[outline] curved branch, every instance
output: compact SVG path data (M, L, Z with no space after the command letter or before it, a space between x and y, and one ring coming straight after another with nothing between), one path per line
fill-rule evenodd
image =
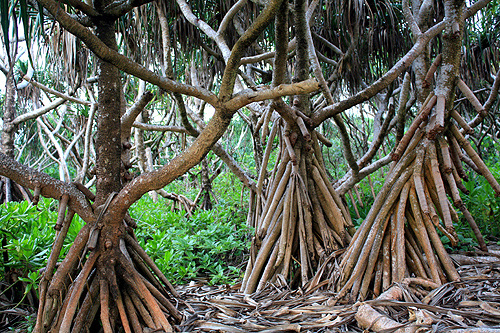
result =
M229 24L238 11L247 3L247 0L239 0L238 2L231 7L224 17L222 21L219 26L219 28L217 32L217 35L222 35L227 28Z
M219 95L220 101L228 101L231 97L233 93L237 73L237 69L240 65L240 61L244 52L266 28L275 16L283 0L272 0L266 6L251 25L245 32L243 36L240 37L232 49L230 57L227 61L227 65L222 78Z
M127 184L120 192L109 210L110 216L123 216L129 207L143 195L149 191L159 189L181 176L196 164L198 164L211 148L214 143L222 136L231 120L231 114L223 116L220 112L216 112L204 130L192 144L182 154L177 156L166 165L159 169L151 172L144 173Z
M322 92L326 100L328 105L333 105L334 101L333 97L326 81L323 75L321 66L317 56L313 41L310 27L307 24L304 28L308 45L308 50L310 61L313 67L314 73L318 80L322 90ZM355 175L359 172L359 167L355 159L351 146L349 134L341 116L337 113L333 118L338 128L340 134L343 147L343 154L349 166Z
M62 178L69 182L70 181L69 174L69 170L68 170L66 162L64 158L64 153L60 144L58 143L53 134L42 120L41 118L37 118L36 120L38 125L40 126L49 138L52 143L54 146L59 156L59 160L58 160L60 175Z
M73 19L64 11L61 8L57 2L53 0L39 0L39 3L45 7L64 28L82 40L89 49L100 58L115 65L117 68L168 91L176 92L199 98L214 106L219 102L215 94L201 87L197 87L177 82L161 76L112 49L108 47L93 34L90 29L86 28L82 25Z
M40 194L45 197L59 200L64 193L70 195L69 208L77 213L85 222L90 223L94 221L95 217L89 203L84 194L71 184L55 179L44 173L30 168L21 164L14 159L9 157L0 152L0 174L7 177L26 188L34 189L38 187L41 190Z
M134 122L137 117L151 100L153 99L154 95L149 91L147 91L142 94L134 104L122 115L121 120L121 129L122 133L127 133L130 135L131 128Z

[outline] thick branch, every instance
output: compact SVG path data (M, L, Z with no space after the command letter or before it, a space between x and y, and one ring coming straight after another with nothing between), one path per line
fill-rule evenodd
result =
M288 96L311 93L320 90L319 83L314 79L309 79L307 80L290 84L282 84L274 88L256 91L249 89L242 91L237 94L230 100L224 104L225 108L232 110L238 109L252 102L257 102L270 99L274 99L279 97Z
M5 154L0 153L0 174L9 178L26 188L34 189L38 186L41 190L40 194L45 197L59 200L63 194L70 194L69 208L77 213L82 219L88 223L92 222L95 218L89 203L84 194L71 184L60 181L42 172L37 171L19 163L15 159L7 157Z
M76 9L79 10L85 14L92 17L96 17L100 15L93 7L79 0L67 0L70 5Z
M153 1L154 0L126 0L124 1L116 1L107 6L104 10L105 14L113 17L118 18L132 10L137 7L139 7L143 5Z
M133 123L133 127L148 131L168 132L187 133L187 131L184 127L176 126L168 126L160 125L148 124L137 121Z

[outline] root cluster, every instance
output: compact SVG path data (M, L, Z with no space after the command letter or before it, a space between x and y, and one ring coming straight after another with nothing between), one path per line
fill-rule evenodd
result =
M334 251L346 247L354 230L348 211L331 185L323 165L316 135L299 137L297 133L286 131L280 137L280 153L266 191L262 191L263 180L266 176L266 167L269 156L270 147L280 125L275 124L270 136L264 159L265 163L260 174L257 192L252 200L253 214L249 214L249 223L257 230L252 244L251 253L241 290L248 293L263 289L267 283L275 281L278 277L285 280L290 279L293 286L305 285L325 258Z
M362 300L368 297L370 291L376 296L389 287L392 283L406 281L417 286L416 292L425 293L426 288L432 289L446 282L459 280L459 276L441 241L441 236L446 236L454 247L459 242L453 224L459 222L458 208L474 232L482 250L487 251L486 245L472 216L463 203L459 191L468 193L461 181L468 178L461 163L464 162L481 174L489 181L496 193L500 195L500 187L488 169L458 128L449 120L444 126L439 114L444 112L444 100L431 94L393 154L393 163L382 188L365 220L355 234L340 264L340 272L335 281L339 299L347 295L353 300ZM435 105L435 114L428 116ZM464 124L463 130L469 130Z
M138 243L133 232L134 222L129 216L121 222L124 232L119 238L118 246L112 246L107 228L99 223L99 217L94 225L87 224L82 228L65 258L54 272L70 224L74 214L71 210L65 215L64 200L61 200L58 225L61 226L56 235L56 239L40 284L40 301L35 332L87 332L99 328L99 319L105 332L113 332L121 326L125 332L144 332L145 328L159 331L172 332L172 323L179 323L182 317L171 301L179 296L177 292Z

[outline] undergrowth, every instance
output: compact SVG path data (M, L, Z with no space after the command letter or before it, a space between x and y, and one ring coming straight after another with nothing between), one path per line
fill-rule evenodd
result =
M245 224L245 213L237 207L219 204L209 211L197 210L188 218L185 211L169 211L164 201L153 202L150 198L145 197L131 207L131 216L137 220L139 226L136 233L140 243L149 255L153 258L160 269L173 283L184 283L197 278L206 278L210 284L233 283L242 276L241 264L244 260L244 255L249 247L249 237L250 231Z

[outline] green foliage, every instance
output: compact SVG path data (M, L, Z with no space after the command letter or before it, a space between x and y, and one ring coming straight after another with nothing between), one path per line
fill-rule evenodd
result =
M243 256L249 246L248 235L250 231L245 225L244 212L234 206L223 204L217 205L214 210L208 211L197 210L189 219L184 212L169 211L164 201L161 200L155 203L150 199L145 197L131 207L131 215L138 220L139 227L136 232L141 245L172 282L181 283L195 278L206 277L211 284L234 282L241 274L241 267L237 267L243 262Z
M465 223L458 224L460 225L455 225L459 243L458 242L458 247L451 247L451 242L448 237L444 236L441 232L438 231L442 243L447 251L451 252L459 250L460 251L472 251L474 247L477 247L477 242L474 237L472 232L469 228Z
M54 227L57 217L57 206L51 199L42 199L36 208L26 201L21 203L13 202L0 205L0 236L2 240L0 274L0 279L4 280L8 280L8 274L16 273L18 280L27 283L25 293L29 292L31 288L37 289L37 283L39 276L39 270L45 266L55 235ZM83 225L83 221L76 216L73 221L68 233L61 255L62 256L66 253L70 245ZM11 281L14 283L18 281Z
M500 237L500 225L498 222L500 219L500 198L495 197L494 191L484 177L479 175L474 172L468 172L469 181L464 184L466 188L470 191L469 195L463 195L464 202L474 218L481 231L485 237L492 236L497 238ZM498 153L500 146L487 138L480 147L483 152L490 152L497 151L494 153L483 154L486 164L496 180L500 180L500 169Z

